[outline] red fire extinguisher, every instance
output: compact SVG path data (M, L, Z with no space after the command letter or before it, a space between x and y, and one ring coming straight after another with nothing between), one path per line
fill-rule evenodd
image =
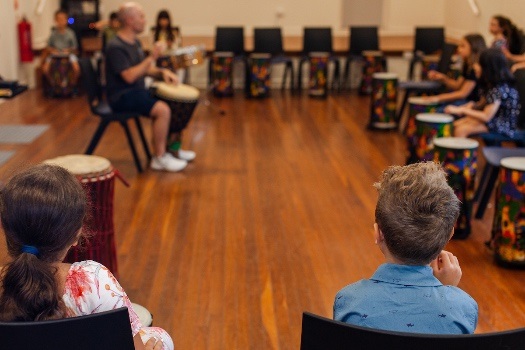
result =
M32 62L33 58L32 42L31 37L31 25L24 16L23 18L18 24L19 49L21 62Z

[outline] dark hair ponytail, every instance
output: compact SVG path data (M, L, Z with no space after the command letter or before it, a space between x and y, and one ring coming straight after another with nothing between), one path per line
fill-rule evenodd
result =
M22 321L43 320L61 318L65 316L65 308L58 285L57 269L54 264L59 262L65 252L77 239L86 212L86 200L84 191L73 175L61 167L48 165L40 165L29 169L13 177L2 190L0 194L0 215L6 238L7 248L12 260L2 271L0 302L0 321ZM35 251L29 253L25 252L28 245Z

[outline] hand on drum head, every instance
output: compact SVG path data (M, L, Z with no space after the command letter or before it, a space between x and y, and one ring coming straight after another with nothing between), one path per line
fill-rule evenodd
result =
M444 285L449 285L456 286L458 285L462 275L461 267L460 266L457 257L448 251L442 250L438 256L435 260L431 262L430 266L432 267L434 276Z
M179 79L177 75L171 71L167 69L162 69L162 77L164 82L175 85L179 84Z
M435 103L439 103L439 98L435 96L422 96L421 98L426 101L432 102Z

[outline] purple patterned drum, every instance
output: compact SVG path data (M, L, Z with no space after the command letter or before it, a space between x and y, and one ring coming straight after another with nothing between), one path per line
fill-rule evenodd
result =
M405 130L405 135L407 139L407 146L408 152L407 165L418 161L415 151L417 143L417 138L416 115L424 113L435 113L439 104L436 102L425 99L421 97L413 96L408 99L409 107L409 111L408 118Z
M428 80L428 72L432 70L437 70L440 57L435 55L431 55L429 56L423 56L422 58L421 79L422 80Z
M359 91L359 93L363 95L367 95L371 94L372 90L372 86L373 74L376 73L383 72L385 68L383 64L384 60L383 52L379 51L362 51L363 61L362 76Z
M416 121L417 129L414 146L415 156L418 161L429 161L434 159L434 139L441 137L452 137L453 122L454 120L453 116L447 114L433 113L424 113L416 115Z
M442 163L443 167L448 175L448 182L461 202L461 208L460 215L455 225L455 232L453 238L459 239L463 239L469 236L471 228L470 221L472 209L472 200L474 196L474 189L475 177L477 169L477 149L480 143L475 140L466 138L448 137L436 138L434 141L434 161Z
M309 54L310 65L309 88L309 96L314 97L319 97L323 98L327 96L328 85L327 83L328 71L329 53L325 52L313 52Z
M44 87L45 95L55 97L69 97L75 92L76 84L75 74L71 63L69 54L55 54L50 57L51 61L49 67L49 79Z
M251 54L249 58L249 86L248 97L268 97L270 90L270 81L271 63L270 65L271 56L270 54L262 53L258 53L254 54Z
M215 96L220 97L226 97L233 96L233 66L234 54L231 52L216 52L212 54L212 70L213 92Z
M525 157L509 157L501 160L500 175L500 184L496 192L496 208L492 232L494 241L495 260L499 263L506 266L525 267Z
M397 101L397 90L398 78L397 74L391 73L374 73L373 77L371 103L370 122L368 127L378 129L395 129L397 126L395 119L396 115Z

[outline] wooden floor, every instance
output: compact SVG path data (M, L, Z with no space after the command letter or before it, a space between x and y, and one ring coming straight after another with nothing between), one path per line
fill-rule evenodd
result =
M110 159L132 185L128 188L117 183L115 213L120 281L132 300L147 307L154 314L154 324L170 331L178 349L299 349L302 311L309 311L331 318L333 297L340 288L361 278L368 278L382 261L382 255L373 242L372 230L376 193L372 186L384 167L404 162L404 138L396 132L372 132L365 129L368 116L368 99L347 92L321 100L275 92L270 100L246 100L239 91L233 99L213 100L211 106L200 103L185 135L185 147L197 151L198 158L181 173L146 172L137 175L123 132L118 125L111 126L95 153ZM50 124L51 128L31 145L0 145L0 150L16 150L15 156L0 168L0 180L4 181L20 169L59 155L83 152L99 121L90 115L84 96L71 99L44 99L39 91L29 91L0 105L0 124ZM525 271L507 270L497 267L483 242L489 238L493 209L488 209L484 221L474 221L472 237L464 241L453 241L446 247L459 257L463 272L461 287L475 298L480 306L477 333L525 327ZM7 260L3 244L0 248L0 262ZM146 131L150 134L149 121L145 119Z

